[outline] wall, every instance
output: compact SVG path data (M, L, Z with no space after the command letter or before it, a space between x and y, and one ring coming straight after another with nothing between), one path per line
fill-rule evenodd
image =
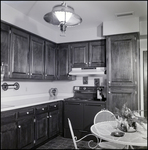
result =
M50 41L57 42L57 33L51 29L46 27L46 26L43 25L29 17L20 12L15 9L4 3L1 3L1 20L14 25L21 28L31 32L32 33L33 33L40 36L50 40Z
M26 82L10 81L5 83L10 84L15 84L13 83L18 82L20 86L21 87L17 90L13 89L12 87L6 91L3 91L1 87L1 97L6 97L28 95L34 95L39 94L46 95L50 94L48 93L50 88L58 88L58 92L65 94L63 93L73 94L73 86L94 86L94 79L96 78L100 78L100 83L102 86L106 86L106 75L102 76L88 77L88 84L83 85L83 77L76 77L76 80L74 81L62 81L44 82ZM1 84L5 82L3 80L3 82ZM106 89L105 87L104 92Z
M111 21L107 21L103 22L103 36L118 34L130 33L134 32L138 32L140 31L139 22L139 18L137 17L129 17L127 18L122 19L118 19Z

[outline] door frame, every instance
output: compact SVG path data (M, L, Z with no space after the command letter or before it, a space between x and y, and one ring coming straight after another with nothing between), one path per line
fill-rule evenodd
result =
M141 102L140 100L140 106L139 110L144 110L144 86L143 81L144 77L143 74L144 76L143 71L144 71L143 68L144 67L143 62L143 55L144 51L148 51L145 49L140 49L140 84L141 82L140 87L140 98ZM144 117L144 111L141 111L141 116Z

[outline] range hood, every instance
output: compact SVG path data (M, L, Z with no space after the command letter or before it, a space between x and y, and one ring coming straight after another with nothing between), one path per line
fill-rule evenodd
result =
M104 75L105 73L105 67L98 67L94 68L72 68L72 71L68 73L70 74L68 75L73 75L77 76L82 75Z

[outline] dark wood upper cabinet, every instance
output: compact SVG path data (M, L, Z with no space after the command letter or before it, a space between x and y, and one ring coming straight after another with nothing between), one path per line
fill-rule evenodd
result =
M106 66L105 62L106 62L105 60L106 56L106 45L105 40L98 40L100 41L95 41L89 42L89 51L88 64L89 66L100 67L104 67Z
M137 85L137 60L138 62L137 53L137 37L132 34L130 35L124 35L108 37L107 40L107 46L108 52L107 52L108 70L108 82L110 86L114 86L112 85L118 86L116 85L122 86L120 85L127 86L135 86L136 83Z
M9 66L9 55L10 41L10 26L9 26L5 24L1 23L1 65L3 61L3 63L5 67L5 69L4 80L8 78Z
M107 69L107 81L108 79L107 88L107 108L113 112L114 112L115 108L116 107L120 109L122 108L123 104L127 102L127 107L128 107L133 110L138 110L138 100L139 94L138 90L139 82L139 55L138 38L138 34L134 33L129 34L121 35L116 35L107 37L107 53L106 57Z
M44 40L41 38L35 36L31 36L30 45L30 78L37 79L44 79Z
M11 30L11 39L10 54L11 58L10 56L10 78L28 78L29 72L29 34L26 33L20 30L13 28Z
M82 43L75 43L71 44L72 61L72 67L78 68L87 66L88 64L88 43L86 42Z
M45 60L45 79L47 79L51 80L49 79L54 80L56 78L55 71L56 67L55 69L56 65L55 67L55 58L56 44L49 42L45 41L45 58L44 56Z
M57 59L57 79L60 80L73 80L73 77L68 75L68 74L71 70L71 66L70 61L71 61L70 52L70 45L66 44L60 44L62 45L58 45L56 56L57 55L56 59L57 57L56 61Z
M106 50L105 47L106 49L106 44L105 40L96 40L98 41L83 42L75 43L71 44L72 62L72 67L76 68L91 67L105 67L106 64L104 63L106 62L105 59Z

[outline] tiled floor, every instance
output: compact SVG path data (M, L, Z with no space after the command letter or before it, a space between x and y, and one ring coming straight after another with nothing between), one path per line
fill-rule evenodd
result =
M62 136L57 136L57 137L53 139L41 146L36 149L75 149L74 146L72 139L68 138L60 137ZM90 149L88 146L88 142L86 141L79 141L81 142L77 143L78 148L83 149ZM134 147L134 149L147 149L147 147ZM92 141L91 146L95 146L95 144L97 143L93 142ZM97 149L100 149L98 146Z
M75 149L74 146L72 139L68 138L64 138L64 137L59 136L53 139L41 146L36 149ZM77 144L80 149L89 149L88 144L88 142L86 141L81 141L78 143ZM91 146L94 146L95 144L96 143L92 143Z

